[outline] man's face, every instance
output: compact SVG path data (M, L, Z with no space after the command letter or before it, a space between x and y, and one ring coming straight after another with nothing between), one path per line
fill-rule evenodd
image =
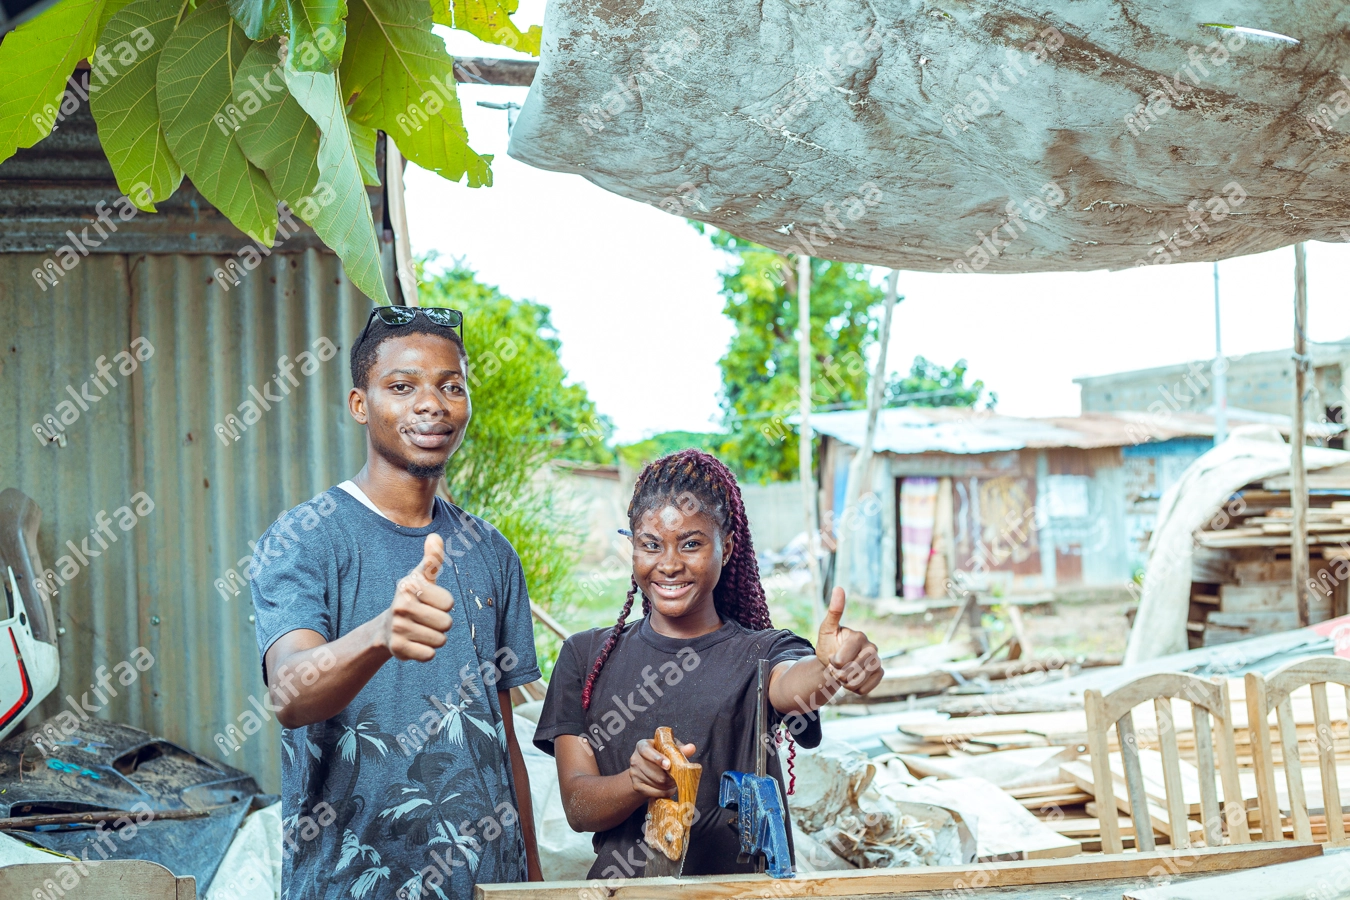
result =
M459 448L472 413L465 368L457 347L451 341L428 334L416 333L388 338L381 344L369 372L367 389L354 388L349 396L349 407L354 418L366 426L372 450L396 466L420 477L440 477L447 459Z

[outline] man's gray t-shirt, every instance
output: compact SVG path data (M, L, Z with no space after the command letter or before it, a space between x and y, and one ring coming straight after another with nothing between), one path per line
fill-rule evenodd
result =
M284 633L308 628L333 641L389 609L399 580L421 561L426 535L439 532L446 545L446 562L436 582L454 596L453 624L431 662L388 660L341 713L325 722L283 731L283 900L361 900L365 898L471 898L474 884L523 881L526 877L524 845L497 691L539 680L529 601L520 560L508 541L491 525L437 498L430 526L407 528L386 519L336 487L288 512L269 528L256 546L251 581L260 656ZM296 687L314 670L289 673ZM269 673L274 686L288 673Z

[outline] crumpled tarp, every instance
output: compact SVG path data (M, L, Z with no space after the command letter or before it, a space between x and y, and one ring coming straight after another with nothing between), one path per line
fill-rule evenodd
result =
M1290 447L1273 427L1250 425L1235 429L1229 439L1197 458L1162 496L1149 549L1140 605L1127 644L1124 662L1128 665L1187 651L1186 629L1192 576L1193 532L1221 514L1231 495L1249 483L1290 472ZM1304 451L1305 466L1309 471L1350 463L1350 452L1308 446Z
M964 814L941 796L895 779L862 752L845 743L826 737L817 749L797 751L795 760L796 790L787 799L795 835L808 834L816 845L860 868L879 868L962 864L975 860L974 814ZM798 848L799 863L812 864L814 859ZM814 868L825 869L829 866L816 864Z
M1350 9L1345 4L1236 0L1198 5L1159 0L1033 5L987 0L935 5L914 0L809 0L805 2L727 3L716 0L552 0L547 7L540 67L513 131L509 154L539 168L580 174L607 190L738 234L778 249L920 271L1016 272L1112 269L1162 261L1205 261L1269 250L1307 239L1338 241L1350 220L1350 194L1345 189L1350 107ZM1214 24L1267 30L1298 40L1262 39Z

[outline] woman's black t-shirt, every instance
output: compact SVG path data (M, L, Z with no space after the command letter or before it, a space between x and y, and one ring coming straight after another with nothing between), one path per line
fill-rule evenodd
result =
M533 742L543 751L554 755L554 739L561 735L584 735L591 744L602 776L624 772L639 740L653 738L658 726L671 726L676 742L696 744L691 760L703 766L696 804L698 812L683 869L684 876L754 872L754 863L737 863L739 840L732 812L718 807L719 785L723 771L754 772L756 750L757 662L763 658L775 664L815 654L809 641L785 630L751 631L730 619L717 631L692 639L675 639L656 633L645 617L625 628L594 685L590 709L582 711L582 686L613 628L601 628L575 634L565 642L554 669ZM642 839L645 803L618 827L594 835L593 846L599 856L589 872L589 878L641 877L649 852ZM814 748L820 744L821 728L818 714L789 714L785 723L801 747ZM767 769L787 797L777 753L769 752ZM771 728L785 720L769 705Z

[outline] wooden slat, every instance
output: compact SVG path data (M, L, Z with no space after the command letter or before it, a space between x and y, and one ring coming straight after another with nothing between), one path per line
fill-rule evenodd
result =
M1061 774L1081 784L1086 791L1094 788L1094 781L1090 764L1081 760L1061 764ZM1149 816L1155 833L1166 836L1169 842L1171 838L1170 831L1171 827L1165 810L1156 804L1149 803ZM1130 804L1123 776L1113 778L1113 797L1116 808L1121 814L1130 815ZM1203 828L1200 822L1187 819L1187 825L1192 844L1203 839ZM1096 816L1097 803L1095 799L1085 805L1088 816Z
M1275 781L1264 679L1257 673L1247 673L1244 680L1253 766L1257 781L1258 803L1261 814L1261 828L1263 841L1280 840L1282 830L1275 786ZM1230 811L1230 835L1235 831Z
M1110 766L1107 733L1112 724L1106 719L1101 692L1091 689L1084 691L1084 699L1093 782L1092 788L1099 808L1106 811L1115 810L1114 784ZM1102 819L1102 848L1104 853L1115 854L1124 852L1116 817L1104 812ZM1151 835L1151 829L1145 826L1144 830Z
M1131 815L1136 823L1136 842L1141 850L1153 850L1155 847L1151 831L1139 824L1151 821L1143 776L1139 761L1139 753L1137 739L1134 730L1132 712L1126 711L1116 722L1117 732L1126 779L1126 785L1129 798Z
M1290 700L1287 698L1276 707L1291 819L1293 823L1295 840L1312 840L1297 742L1297 732Z
M1335 754L1334 735L1332 731L1325 683L1313 683L1310 687L1313 702L1324 814L1327 822L1329 839L1332 844L1341 844L1345 842L1345 835Z
M1172 711L1172 699L1168 697L1154 698L1155 717L1163 765L1165 804L1172 832L1172 847L1182 849L1190 847L1187 824L1188 810L1184 795ZM1139 777L1142 783L1142 770Z
M480 884L475 887L475 900L575 900L580 897L603 896L610 900L747 900L870 896L959 890L963 895L973 882L992 889L1131 878L1149 879L1161 872L1181 871L1190 874L1236 871L1320 856L1322 848L1317 844L1285 842L1242 847L1196 848L1186 852L1179 862L1175 851L1143 852L1089 859L1084 857L956 866L891 869L866 869L799 874L793 879L773 880L762 874L593 881Z
M1201 811L1205 832L1206 846L1221 846L1223 829L1216 786L1216 775L1209 712L1197 706L1192 710L1195 733L1197 767L1201 796Z
M1247 825L1246 806L1240 781L1236 758L1234 732L1234 715L1227 680L1219 679L1219 707L1208 711L1214 720L1213 733L1214 741L1217 745L1217 759L1224 796L1224 814L1228 827L1230 842L1246 844L1251 840Z

